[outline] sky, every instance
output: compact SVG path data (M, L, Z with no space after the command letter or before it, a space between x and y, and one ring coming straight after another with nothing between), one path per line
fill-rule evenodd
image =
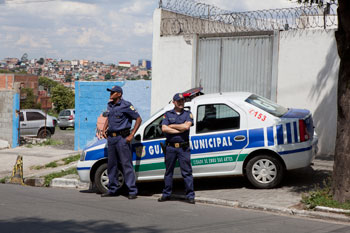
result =
M21 58L23 54L27 53L29 59L50 58L67 60L84 59L116 64L120 61L129 61L135 65L139 59L152 59L152 24L153 12L158 6L158 0L0 0L0 60L7 57ZM223 9L233 11L245 11L292 7L297 5L289 0L194 0L201 3L211 4Z

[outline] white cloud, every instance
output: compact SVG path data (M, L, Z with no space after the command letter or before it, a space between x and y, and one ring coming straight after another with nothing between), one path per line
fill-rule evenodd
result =
M19 38L15 43L16 46L19 46L29 48L27 49L34 48L51 48L51 46L47 38L40 38L40 36L37 36L25 34L21 34L19 37Z
M148 35L152 35L153 31L153 23L152 19L151 19L144 22L136 22L134 25L134 29L133 31L135 35L143 36Z
M53 56L53 58L74 59L88 59L93 58L100 61L109 62L115 62L119 60L125 60L136 61L140 58L151 58L152 52L152 17L154 9L158 6L158 0L36 0L0 0L0 10L0 29L1 33L0 40L0 60L4 57L21 56L25 51L32 58L47 56ZM234 11L243 11L287 7L294 6L289 0L200 0L198 1L214 5L219 8Z
M121 9L120 12L120 13L133 14L143 14L147 13L145 11L151 4L151 2L149 1L143 1L137 0L132 3L132 1L130 1L132 4L128 6Z

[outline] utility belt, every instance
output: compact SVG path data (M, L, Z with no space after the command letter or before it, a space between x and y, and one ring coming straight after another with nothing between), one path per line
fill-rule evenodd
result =
M111 137L122 136L124 138L130 135L130 128L126 128L128 129L125 129L117 131L108 131L107 134L110 138Z
M178 143L170 142L166 142L168 141L165 142L166 146L170 146L176 148L184 148L184 149L189 147L190 145L191 144L187 141L188 142L176 142Z

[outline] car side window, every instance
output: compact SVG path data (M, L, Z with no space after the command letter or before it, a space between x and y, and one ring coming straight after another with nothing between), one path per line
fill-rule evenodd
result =
M235 129L239 129L240 125L240 117L239 113L234 110L230 107L225 104L209 104L207 105L202 105L198 106L197 113L197 124L196 133L200 133L213 132L217 131Z
M164 138L165 136L162 131L162 126L161 124L163 119L163 115L162 115L156 119L152 122L145 128L144 133L143 139L146 140L151 140L160 138Z
M27 121L42 120L46 119L44 118L46 117L41 114L42 113L35 112L28 112L26 113Z
M19 117L20 121L24 121L23 111L22 113L21 111Z

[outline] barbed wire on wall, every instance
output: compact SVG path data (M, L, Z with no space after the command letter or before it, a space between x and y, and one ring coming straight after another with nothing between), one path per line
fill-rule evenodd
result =
M163 14L161 22L161 35L188 34L199 34L222 33L244 32L257 31L288 30L313 29L325 29L336 28L338 24L337 16L336 12L337 4L333 3L328 3L323 6L311 5L292 8L275 9L243 12L235 12L224 10L214 6L189 0L159 0L159 7L166 10L177 14Z

